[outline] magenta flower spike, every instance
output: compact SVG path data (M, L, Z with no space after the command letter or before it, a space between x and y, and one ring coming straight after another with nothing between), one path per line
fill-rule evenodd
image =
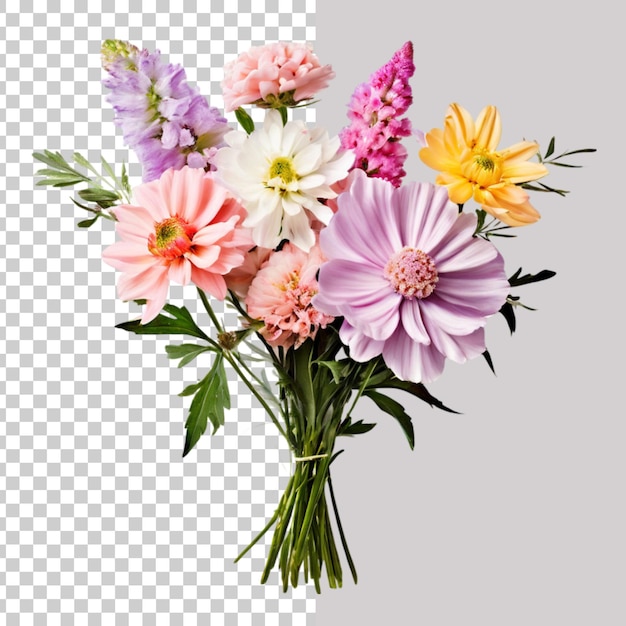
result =
M415 70L413 59L413 47L411 41L407 43L393 55L392 59L373 74L368 82L358 86L350 100L348 116L352 123L340 132L341 148L354 150L355 156L353 168L359 168L365 171L368 176L382 178L399 187L406 173L403 167L408 152L400 141L402 137L410 136L412 132L410 120L406 118L399 119L407 110L412 101L412 92L409 81Z

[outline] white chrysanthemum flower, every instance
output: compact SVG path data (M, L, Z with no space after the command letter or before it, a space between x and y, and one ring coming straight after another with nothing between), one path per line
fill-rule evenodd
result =
M251 228L253 241L260 247L274 248L285 238L307 253L315 243L315 235L309 219L313 217L326 225L330 220L334 212L318 200L335 198L337 194L331 189L331 185L345 178L354 160L352 152L338 152L340 145L339 137L330 138L325 130L318 128L309 131L303 121L290 121L284 127L279 111L269 109L262 127L247 135L241 131L233 131L224 136L228 146L219 150L213 161L220 181L238 197L248 213L244 226Z

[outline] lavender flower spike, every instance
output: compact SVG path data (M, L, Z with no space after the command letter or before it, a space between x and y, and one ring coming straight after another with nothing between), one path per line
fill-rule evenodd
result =
M118 40L106 40L102 47L102 64L108 75L102 82L111 91L107 99L114 108L116 124L121 127L126 144L135 151L143 167L143 181L147 182L158 178L169 167L180 169L186 165L196 168L208 168L210 159L217 147L221 146L224 134L230 130L225 119L216 108L210 106L204 97L187 83L184 69L178 65L163 63L159 51L140 50L130 43Z
M352 149L355 154L354 168L363 169L369 176L382 178L389 181L396 187L400 186L402 178L406 173L403 167L408 152L400 142L401 138L411 135L411 124L408 118L400 119L412 102L412 93L409 81L415 70L413 59L413 47L411 41L407 43L393 55L392 59L371 76L369 82L359 85L351 98L348 115L352 123L340 132L341 146L345 149Z

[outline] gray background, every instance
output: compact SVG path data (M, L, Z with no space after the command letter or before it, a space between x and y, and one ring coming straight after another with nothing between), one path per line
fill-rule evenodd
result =
M548 267L559 273L553 280L517 290L523 301L540 310L518 313L519 330L511 339L500 316L488 324L488 343L498 374L495 378L481 360L462 366L450 365L430 391L464 414L455 417L410 401L418 443L411 453L397 425L382 417L373 432L347 443L332 472L344 523L360 576L358 585L322 594L316 605L319 625L522 626L620 626L626 623L626 503L626 428L623 393L624 367L624 139L624 35L616 7L605 0L589 3L555 1L407 2L360 3L319 1L317 12L317 53L333 63L338 76L318 107L318 122L334 131L343 125L345 106L356 82L363 81L409 38L415 45L414 103L409 113L416 129L441 126L447 104L458 101L475 115L488 103L499 107L503 121L502 148L526 137L546 145L553 134L561 150L596 146L597 154L579 158L584 170L554 170L545 182L572 190L569 198L535 194L534 203L543 216L539 223L518 231L518 238L499 243L511 273L521 266L532 272ZM434 179L435 173L418 163L416 143L412 143L409 179ZM372 414L364 401L359 418Z

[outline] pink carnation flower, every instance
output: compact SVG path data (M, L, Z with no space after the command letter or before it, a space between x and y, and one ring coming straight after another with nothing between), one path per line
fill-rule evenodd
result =
M339 210L320 235L320 245L327 262L322 265L319 276L319 293L313 300L314 306L328 315L345 317L339 335L355 361L364 362L382 354L385 363L401 380L430 382L443 372L445 358L461 363L485 351L484 328L487 317L499 311L510 291L502 257L491 243L473 236L477 219L475 214L458 213L458 207L450 202L446 190L427 183L411 183L396 189L390 182L366 177L362 172L353 182L348 192L338 196Z
M170 281L185 285L191 282L218 299L224 299L227 290L223 275L243 262L245 252L253 245L246 230L240 227L246 211L226 190L202 170L186 166L179 170L167 169L159 179L141 185L132 191L135 205L120 205L113 210L117 219L116 231L122 239L104 250L103 257L106 262L123 272L118 281L118 296L124 300L148 300L140 323L146 324L158 315L166 301Z
M258 47L253 47L233 61L225 65L222 85L225 111L233 111L243 105L252 103L263 107L293 106L297 103L311 98L320 90L326 87L335 74L330 65L321 66L318 59L307 45L298 43L283 43L279 42Z
M319 311L312 304L312 299L318 291L317 272L323 260L319 247L315 246L307 253L290 243L286 243L281 250L273 253L259 271L250 286L245 302L248 314L252 317L263 321L265 325L260 332L271 345L288 348L293 345L297 348L309 337L314 338L319 328L325 328L334 318Z

